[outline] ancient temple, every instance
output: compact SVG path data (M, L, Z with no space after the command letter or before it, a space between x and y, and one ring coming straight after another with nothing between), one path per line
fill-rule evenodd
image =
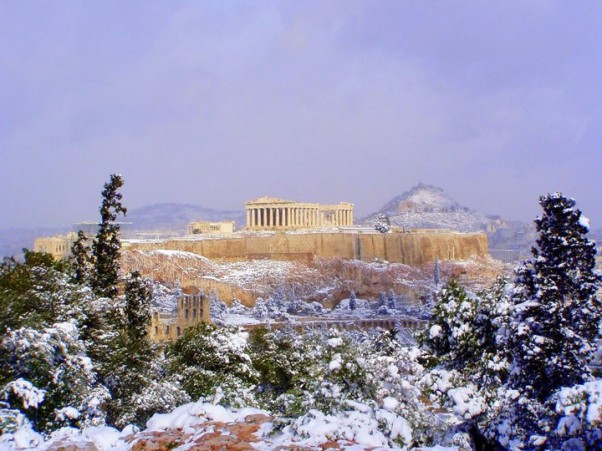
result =
M246 202L247 217L246 224L247 230L279 229L304 229L309 228L353 226L353 204L345 202L333 205L325 205L313 203L302 203L275 198L264 197Z

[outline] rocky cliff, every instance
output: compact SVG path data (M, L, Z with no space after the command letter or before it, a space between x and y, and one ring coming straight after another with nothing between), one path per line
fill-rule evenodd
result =
M127 243L129 249L151 250L162 249L184 251L203 256L212 260L239 261L261 259L292 261L310 261L316 257L353 259L367 261L382 260L410 265L421 265L436 260L463 260L475 256L483 256L487 254L487 236L483 233L466 233L429 231L422 233L363 233L359 232L347 233L340 232L306 233L237 234L233 236L203 239L172 239L159 241L133 242Z

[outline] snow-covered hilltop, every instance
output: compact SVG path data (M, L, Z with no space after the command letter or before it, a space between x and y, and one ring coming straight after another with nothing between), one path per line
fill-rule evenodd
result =
M359 221L366 224L373 224L377 215L382 214L388 215L393 226L408 228L435 228L452 229L466 232L486 230L491 229L490 224L494 222L494 219L463 206L449 196L440 188L421 183L389 201L378 211Z

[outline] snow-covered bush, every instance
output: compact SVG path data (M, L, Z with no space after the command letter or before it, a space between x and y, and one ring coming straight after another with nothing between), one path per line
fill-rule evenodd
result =
M1 392L4 399L12 409L18 410L30 420L37 430L51 430L63 425L81 426L91 424L102 424L104 420L104 412L98 406L108 397L105 389L97 383L92 363L85 353L83 344L79 339L77 328L71 323L58 323L41 331L28 328L22 328L7 333L0 344L1 377L5 382Z
M22 414L19 410L4 408L0 402L0 449L36 449L43 443L44 439L42 435L33 430L32 424L27 417Z
M167 352L171 373L178 377L183 388L193 400L214 394L216 389L223 384L222 389L226 388L245 387L253 386L257 383L258 373L253 367L247 348L248 332L238 328L221 328L203 323L194 327L188 328L180 339L170 346ZM230 390L224 394L226 400L234 401L237 397Z
M602 380L599 379L570 387L564 387L555 394L554 399L556 400L555 411L560 415L555 432L563 447L570 447L574 449L602 449Z
M452 367L463 367L473 364L480 359L482 352L479 342L479 337L475 322L478 306L478 299L473 294L468 292L455 281L451 280L445 288L440 292L440 299L435 305L433 312L433 317L428 327L418 337L420 344L429 351L442 362Z
M379 213L374 219L374 227L377 231L381 233L385 233L389 232L391 228L391 224L390 217L385 213Z

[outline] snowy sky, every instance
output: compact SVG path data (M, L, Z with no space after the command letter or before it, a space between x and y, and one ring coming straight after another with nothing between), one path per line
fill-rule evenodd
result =
M39 1L2 0L0 10L0 228L27 226L59 226L96 218L102 185L113 171L125 177L124 200L129 208L160 202L194 203L214 208L243 209L246 200L266 195L304 201L356 203L357 217L371 212L420 181L439 186L461 203L473 209L511 219L531 220L538 213L537 194L559 190L574 197L595 228L602 228L602 177L602 2L534 1L285 1Z

